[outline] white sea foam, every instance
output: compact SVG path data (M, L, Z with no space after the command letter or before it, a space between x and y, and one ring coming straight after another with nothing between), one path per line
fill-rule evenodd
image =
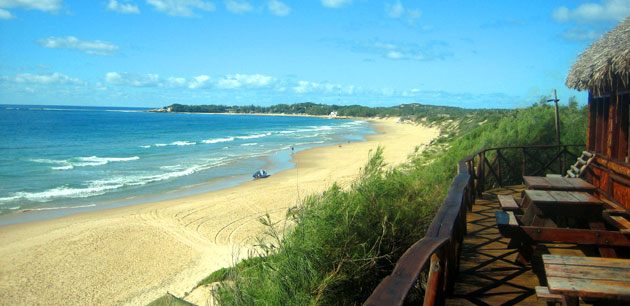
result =
M170 145L179 146L183 146L196 145L196 142L180 141L177 141L170 143Z
M140 146L140 148L149 148L152 146L150 145L142 145L144 146Z
M56 170L70 170L76 167L100 166L107 164L111 162L123 162L137 160L141 158L137 156L129 157L104 157L90 156L88 157L82 157L72 158L65 160L39 159L31 159L30 161L38 163L51 164L60 165L55 167L51 167L51 169Z
M69 160L70 165L75 167L98 166L107 164L111 162L120 162L133 161L141 158L137 156L120 158L116 157L103 157L92 156L88 157L81 157L74 159Z
M155 182L190 175L200 171L207 170L211 168L223 165L227 160L226 156L221 158L207 159L205 164L195 165L187 167L182 165L162 166L161 169L169 172L157 174L140 176L132 176L120 177L102 180L89 181L90 186L118 186L122 187L129 186L140 186Z
M51 168L51 169L56 170L70 170L74 168L74 166L72 165L64 165L66 166L52 167Z
M235 138L242 139L251 139L260 138L268 136L272 135L271 134L271 132L267 132L269 133L259 134L257 134L245 136L238 136Z
M254 146L258 144L259 143L246 143L244 144L240 145L242 146Z
M160 169L169 171L178 170L183 170L182 165L178 164L179 165L171 165L161 166Z
M30 161L38 163L56 164L62 164L69 163L65 160L61 160L43 159L30 159Z
M48 202L58 199L65 198L84 198L94 196L102 195L107 192L119 189L124 187L139 186L151 183L189 175L205 170L225 164L229 158L226 157L206 159L202 165L184 166L180 165L166 166L161 166L162 170L169 171L165 173L131 176L123 176L100 180L87 181L84 185L77 187L61 186L43 191L37 192L16 192L11 194L7 197L0 198L0 205L17 201ZM137 158L108 158L113 161L133 160ZM89 160L99 160L96 158L86 158Z
M123 187L120 185L111 185L109 186L90 186L83 188L74 188L63 186L39 192L19 192L13 193L11 197L0 198L0 203L18 200L27 200L35 202L48 202L58 198L82 198L104 194L106 191Z
M210 144L225 142L233 141L236 138L232 137L227 137L229 138L221 138L205 140L202 140L203 143Z
M70 206L49 207L37 208L24 209L23 212L31 211L43 211L52 210L67 209L80 208L84 208L93 207L97 205L95 204L87 204L89 205Z
M154 145L157 147L163 147L168 145L166 144L159 143Z

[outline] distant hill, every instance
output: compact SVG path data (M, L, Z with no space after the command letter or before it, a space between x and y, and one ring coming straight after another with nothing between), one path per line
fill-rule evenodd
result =
M457 107L425 105L416 103L410 104L405 104L389 107L369 107L358 105L353 105L345 106L320 104L309 102L290 104L279 104L267 107L257 106L252 105L244 106L208 105L190 105L174 104L160 109L150 110L156 112L166 112L209 113L229 113L246 114L250 113L273 114L295 114L306 115L327 116L336 111L336 116L347 117L375 117L398 116L402 117L409 116L413 116L417 118L430 118L438 115L458 117L464 115L469 115L481 112L483 113L497 111L485 109L481 110L473 109L466 109Z

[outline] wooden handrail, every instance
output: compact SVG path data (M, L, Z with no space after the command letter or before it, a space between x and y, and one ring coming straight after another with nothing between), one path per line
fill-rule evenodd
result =
M418 280L420 273L424 270L429 269L424 305L443 304L444 298L452 288L459 268L459 259L461 247L466 230L466 214L468 209L472 208L476 197L486 190L486 179L489 173L486 169L493 169L493 162L489 162L486 153L495 151L495 162L503 159L508 169L513 171L518 170L508 164L502 152L509 150L517 150L521 152L522 164L520 176L527 175L527 149L559 149L550 161L545 163L535 160L543 167L533 172L541 174L547 171L558 159L562 164L560 168L562 172L566 167L566 154L572 154L568 151L568 147L584 147L584 145L536 145L532 146L514 146L491 148L478 151L459 161L457 174L450 186L446 197L423 238L410 247L397 262L392 273L383 279L363 305L402 305L409 291ZM493 173L499 185L503 184L505 169Z

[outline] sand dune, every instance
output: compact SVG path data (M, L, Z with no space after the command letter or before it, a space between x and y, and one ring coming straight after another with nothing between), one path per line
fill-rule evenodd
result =
M374 120L375 129L382 134L370 136L368 141L312 149L295 154L296 168L273 175L269 178L245 183L240 186L203 194L164 201L74 215L56 219L0 227L0 302L5 305L26 304L123 304L144 305L168 291L181 296L211 272L247 255L248 248L263 228L256 219L268 212L275 221L283 218L287 208L296 205L298 198L316 192L322 192L336 181L345 187L358 175L368 158L368 151L382 144L385 148L385 159L388 164L397 164L404 161L416 146L426 144L438 135L438 130L409 124L398 124L391 120Z

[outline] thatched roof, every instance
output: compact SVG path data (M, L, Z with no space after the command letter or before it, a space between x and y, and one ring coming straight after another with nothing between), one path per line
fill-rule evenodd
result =
M630 18L626 18L625 20L599 40L593 44L579 56L577 61L573 65L569 73L565 84L569 87L579 90L587 89L598 93L606 92L608 88L611 88L612 82L615 77L619 79L624 87L628 87L630 72Z

